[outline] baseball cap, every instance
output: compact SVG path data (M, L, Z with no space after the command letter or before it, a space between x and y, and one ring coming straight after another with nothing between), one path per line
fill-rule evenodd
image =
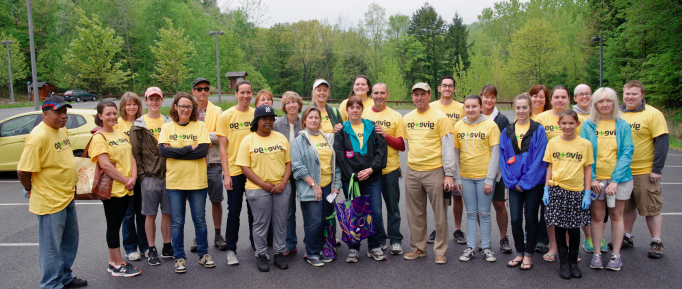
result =
M262 105L258 107L257 107L254 113L254 118L251 124L251 131L254 132L258 129L257 128L258 119L263 116L276 116L275 112L273 108L267 105Z
M426 91L428 92L432 91L431 90L430 86L427 83L421 82L416 84L412 87L411 91L413 91L417 89L421 89Z
M194 88L197 84L201 83L205 83L204 82L208 84L209 86L210 84L210 83L207 79L203 78L198 78L194 80L192 84L192 88Z
M313 86L313 90L314 89L320 85L322 84L326 84L329 88L330 86L330 84L326 81L322 79L318 79L318 80L314 82Z
M144 97L145 95L145 99L146 98L152 95L157 95L163 98L163 94L159 87L149 87L145 92Z
M62 107L72 108L71 104L67 104L63 98L59 96L51 96L43 101L42 107L42 111L52 110L56 111Z

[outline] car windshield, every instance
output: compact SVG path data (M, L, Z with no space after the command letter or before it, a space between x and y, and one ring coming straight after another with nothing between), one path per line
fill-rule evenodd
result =
M74 92L71 90L67 91L63 94L71 94Z

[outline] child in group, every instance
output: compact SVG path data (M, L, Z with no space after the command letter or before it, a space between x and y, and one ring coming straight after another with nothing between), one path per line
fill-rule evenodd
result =
M580 124L579 118L576 112L571 109L566 109L560 113L558 124L561 129L562 135L554 138L549 141L543 160L548 163L546 181L542 200L546 207L545 215L547 226L555 226L556 236L564 236L568 230L569 242L568 247L565 238L561 237L556 238L560 262L559 276L564 279L581 278L582 274L577 264L580 244L580 228L590 225L591 217L589 208L591 203L591 193L590 186L592 178L591 165L594 161L592 144L585 139L577 137L575 130Z

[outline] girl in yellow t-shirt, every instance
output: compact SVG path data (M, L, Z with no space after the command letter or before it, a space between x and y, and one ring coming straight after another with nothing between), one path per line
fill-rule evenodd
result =
M91 139L88 152L93 161L98 163L103 171L114 180L110 200L102 200L107 227L106 234L109 256L108 271L114 276L123 276L128 277L138 275L142 272L134 266L128 264L122 260L120 246L119 233L123 219L129 206L130 198L136 182L137 172L135 160L132 155L132 151L129 141L121 131L113 129L117 122L117 108L115 103L111 101L103 101L98 104L95 118L96 125L103 127Z
M460 175L455 174L455 190L462 195L467 214L467 247L460 257L460 261L468 261L473 257L479 218L480 220L482 253L487 261L494 262L496 258L490 248L491 226L491 218L490 218L494 187L497 180L497 174L499 166L499 148L500 132L496 123L481 113L482 101L478 95L470 95L464 99L464 109L466 116L454 126L455 142L455 164Z
M594 162L592 144L588 141L575 135L575 130L580 124L578 116L573 110L568 109L561 112L558 124L561 129L562 135L549 141L543 160L548 163L547 174L542 201L546 205L545 214L547 227L555 226L557 247L560 260L560 276L565 279L583 277L577 265L580 243L580 228L590 225L590 207L592 191L588 189L592 178L591 164ZM567 246L565 236L568 231L569 243Z
M120 103L118 123L113 128L119 130L125 135L125 136L129 141L130 131L133 125L133 122L143 114L143 108L141 100L138 95L133 92L127 92L122 95ZM126 238L124 235L124 239Z

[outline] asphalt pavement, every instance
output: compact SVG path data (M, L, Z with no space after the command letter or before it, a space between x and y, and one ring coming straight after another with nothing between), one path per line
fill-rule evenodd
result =
M450 240L447 254L448 264L435 265L432 244L428 246L427 257L409 261L400 256L392 256L387 252L387 261L380 262L366 257L367 245L363 241L359 263L349 264L344 261L349 249L345 244L338 247L338 260L318 268L304 262L303 223L299 207L297 213L298 252L288 257L289 270L281 270L271 267L270 273L257 272L254 252L249 245L246 209L242 211L237 251L241 264L237 266L227 266L226 253L210 246L209 252L218 266L210 269L198 265L198 256L188 250L194 234L191 216L187 214L185 229L185 247L188 258L186 274L174 274L172 260L162 259L161 266L149 266L145 260L132 263L142 270L142 274L132 278L113 278L106 270L108 260L103 209L99 201L77 201L80 236L78 255L72 268L75 276L88 280L90 288L216 288L220 287L253 288L352 287L381 288L510 288L515 287L538 288L600 287L613 288L677 288L682 281L679 271L682 266L681 254L682 246L675 241L682 239L682 184L677 178L682 172L682 152L670 150L662 178L664 195L663 238L665 245L665 256L661 259L647 259L650 237L644 218L639 217L634 227L635 247L622 250L623 267L620 272L589 269L590 254L582 252L580 266L583 273L583 279L562 280L558 275L558 262L544 262L541 254L534 255L532 271L521 271L517 268L507 268L506 264L515 254L502 254L499 250L499 231L493 215L492 247L498 262L486 262L479 253L470 262L460 262L458 258L466 246L455 243L451 236L455 229L451 209L448 214ZM36 216L28 211L28 200L24 199L16 173L0 173L0 258L3 262L1 288L37 288L41 277L38 261L38 221ZM401 232L404 237L402 245L406 253L409 249L409 231L404 202L404 183L401 179ZM208 239L212 242L214 235L209 203L207 206ZM428 231L433 231L433 214L428 208ZM402 168L406 168L406 153L400 153ZM610 241L610 225L603 236ZM161 233L157 231L157 246L161 246ZM224 211L222 229L224 234L226 213ZM511 226L507 227L512 248ZM513 111L502 111L512 119ZM462 228L466 234L466 219Z

